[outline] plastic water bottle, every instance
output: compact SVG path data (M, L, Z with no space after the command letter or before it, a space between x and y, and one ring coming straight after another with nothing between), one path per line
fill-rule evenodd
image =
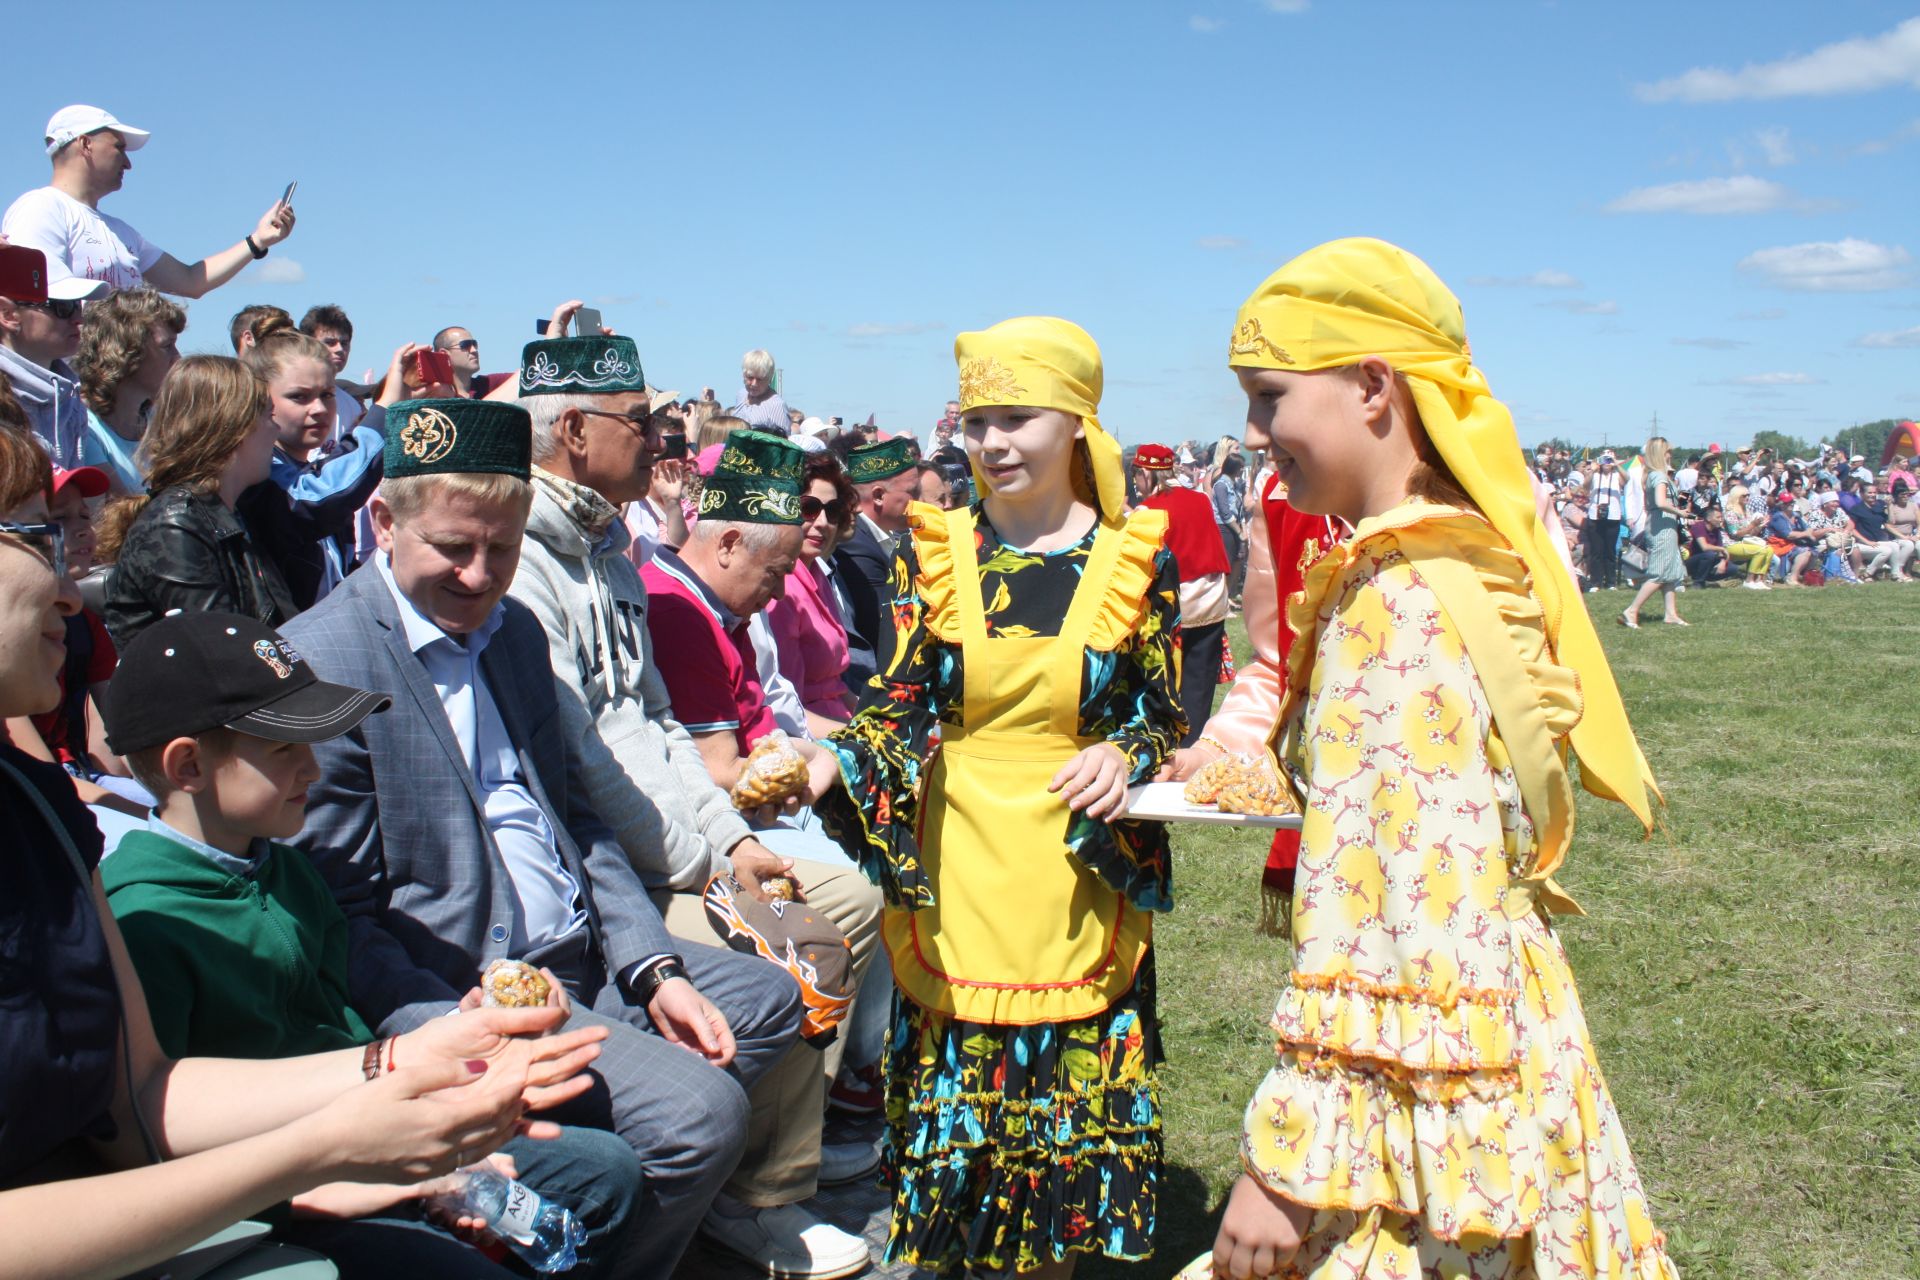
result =
M576 1265L579 1249L585 1242L587 1234L570 1210L544 1200L531 1188L483 1163L463 1168L450 1175L453 1186L431 1198L433 1204L449 1214L468 1216L484 1220L490 1232L508 1245L525 1263L542 1273L566 1271Z

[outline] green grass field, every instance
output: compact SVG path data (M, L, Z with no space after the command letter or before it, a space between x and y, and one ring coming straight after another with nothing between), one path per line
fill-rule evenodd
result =
M1636 635L1610 621L1627 592L1589 596L1642 744L1670 802L1663 829L1646 842L1625 810L1583 797L1574 848L1560 878L1591 914L1562 924L1600 1055L1672 1256L1686 1280L1920 1276L1920 779L1913 722L1920 709L1920 585L1769 592L1716 589L1680 597L1690 629L1650 625ZM1267 1016L1287 965L1284 947L1255 933L1265 839L1212 827L1181 827L1175 836L1175 909L1158 927L1168 1157L1155 1262L1136 1270L1092 1263L1082 1276L1165 1275L1210 1246L1223 1196L1237 1170L1235 1147L1243 1104L1272 1054Z

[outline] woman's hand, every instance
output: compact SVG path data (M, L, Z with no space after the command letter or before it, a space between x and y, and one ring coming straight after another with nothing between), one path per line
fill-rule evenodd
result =
M431 1021L396 1039L389 1054L397 1070L413 1065L476 1061L490 1063L526 1054L526 1108L540 1111L569 1099L591 1087L591 1078L581 1073L599 1054L599 1042L608 1036L605 1026L592 1026L564 1032L556 1030L567 1018L567 1008L552 1003L542 1008L476 1008Z
M654 502L663 506L679 504L684 493L687 465L684 460L662 458L653 463L652 480L649 496Z
M1049 785L1049 792L1063 793L1071 811L1083 811L1090 817L1106 822L1124 813L1129 769L1129 764L1124 754L1114 744L1102 742L1084 749L1057 772Z
M316 1147L309 1166L334 1178L357 1182L409 1183L445 1175L494 1151L521 1129L532 1041L515 1041L516 1048L493 1061L440 1062L400 1068L345 1093L301 1122L314 1130Z
M1251 1175L1243 1174L1233 1188L1213 1249L1213 1280L1267 1280L1292 1260L1299 1248L1304 1230L1310 1218L1310 1211L1269 1191Z
M648 1013L656 1028L665 1039L698 1054L716 1067L724 1068L732 1062L735 1051L735 1040L725 1016L686 979L670 978L660 986L648 1007Z
M1227 754L1223 749L1203 741L1192 747L1179 749L1172 753L1155 776L1155 781L1186 781L1204 765Z

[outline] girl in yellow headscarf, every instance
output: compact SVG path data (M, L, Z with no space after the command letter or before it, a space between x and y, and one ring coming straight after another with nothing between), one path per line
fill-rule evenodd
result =
M1232 1192L1213 1254L1188 1270L1217 1277L1616 1277L1673 1278L1595 1055L1551 914L1579 911L1552 879L1573 834L1572 755L1583 787L1651 821L1652 782L1580 595L1540 523L1512 421L1472 361L1458 301L1420 259L1375 239L1323 244L1281 267L1240 308L1228 358L1249 400L1247 444L1267 450L1297 508L1344 518L1355 532L1312 564L1287 613L1295 635L1273 752L1303 805L1291 979L1275 1010L1276 1062L1248 1104L1241 1151L1245 1174Z
M910 532L895 546L894 653L851 724L831 738L842 781L816 808L887 892L883 932L900 994L888 1043L886 1163L895 1201L887 1258L935 1270L1065 1275L1084 1251L1133 1260L1150 1255L1161 1144L1150 914L1170 905L1167 840L1160 824L1119 820L1128 784L1149 779L1186 731L1178 703L1178 583L1160 511L1125 514L1120 449L1097 421L1102 365L1091 337L1066 321L1028 316L959 337L961 425L982 498L966 510L913 505Z

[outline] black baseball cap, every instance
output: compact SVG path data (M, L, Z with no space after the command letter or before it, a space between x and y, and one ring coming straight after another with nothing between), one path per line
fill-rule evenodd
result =
M146 628L121 654L101 710L111 750L124 755L222 727L278 742L313 743L337 737L391 703L386 695L320 680L287 640L256 619L236 614L175 612Z

